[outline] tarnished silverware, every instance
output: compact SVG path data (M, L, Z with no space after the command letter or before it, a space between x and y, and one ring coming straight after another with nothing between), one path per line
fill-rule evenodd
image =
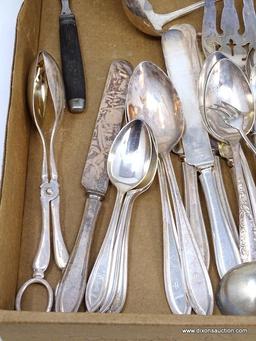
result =
M64 97L64 88L60 71L54 59L46 51L41 51L37 56L35 61L31 67L28 82L28 99L30 107L30 111L41 139L43 151L43 155L40 192L40 196L42 212L42 229L38 249L33 264L33 277L23 284L18 291L16 298L16 310L21 310L21 299L26 289L33 284L38 284L42 285L47 289L48 295L48 302L46 312L50 312L53 304L53 291L50 285L44 278L44 274L48 267L50 260L50 212L51 214L53 237L53 246L56 265L63 271L68 261L68 253L62 236L60 222L60 201L58 176L54 154L54 142L58 126L61 120L64 109L65 100ZM51 117L51 129L50 136L49 155L47 155L46 131L44 123L46 116ZM49 92L52 98L54 113L53 120L46 107Z
M210 133L217 139L229 143L233 154L236 181L238 197L239 215L239 221L240 253L242 261L250 261L256 259L256 232L255 234L256 225L246 184L240 159L240 133L226 124L222 119L218 111L216 111L216 105L220 105L224 101L238 108L244 113L243 128L245 132L249 132L254 122L254 104L253 97L247 79L240 69L230 59L222 59L214 65L209 75L205 89L205 108L204 113Z
M234 0L224 0L224 5L222 13L220 26L223 33L218 33L216 26L216 15L215 0L205 0L204 13L202 32L202 45L205 55L207 56L216 50L218 50L229 56L234 62L240 66L244 66L247 54L246 45L250 49L255 47L256 37L256 18L253 0L243 0L243 18L245 30L243 34L239 33L240 25L238 15L235 6Z
M113 272L111 270L112 265L117 237L119 233L119 227L118 223L120 215L122 211L123 202L128 192L138 187L144 180L151 167L152 151L153 146L149 130L144 122L140 120L134 120L125 125L114 140L109 153L107 165L108 174L111 181L117 189L117 194L115 203L111 218L104 240L89 278L86 290L86 306L89 312L93 312L98 311L101 307L105 299L108 289L111 284Z
M55 311L68 312L74 312L78 310L84 296L87 281L88 263L91 244L96 222L101 206L103 200L108 187L109 179L107 173L107 158L111 145L120 129L122 123L125 105L125 100L129 79L132 72L132 67L127 61L114 61L110 67L105 87L101 102L95 127L93 134L91 143L82 177L82 184L85 188L88 196L80 228L70 258L56 292L55 307Z
M220 278L232 267L240 263L240 258L238 249L223 208L221 202L217 188L215 177L213 173L214 165L214 159L208 134L203 125L199 105L197 93L197 85L200 69L200 64L198 61L198 54L195 48L195 37L191 36L191 41L189 41L183 32L177 28L171 29L162 36L162 40L164 55L168 73L180 97L186 124L186 128L182 139L187 163L196 167L200 174L199 178L202 184L205 196L209 214L212 232L216 263ZM186 87L184 87L184 80L186 80Z
M205 1L199 1L193 4L183 8L174 11L170 13L159 14L154 11L152 6L149 0L122 0L124 10L127 16L132 23L140 30L150 35L157 36L161 35L164 30L164 26L172 21L189 13L195 10L204 6Z

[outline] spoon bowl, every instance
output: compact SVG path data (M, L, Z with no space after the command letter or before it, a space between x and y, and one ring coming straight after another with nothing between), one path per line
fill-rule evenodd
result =
M222 313L226 315L256 315L256 262L250 262L239 265L228 272L222 279L220 283L216 298L217 303Z
M150 167L152 152L151 138L148 132L148 130L143 121L139 120L134 120L124 127L117 136L112 145L109 153L107 165L107 169L110 180L118 189L118 190L126 192L138 186L142 182Z
M234 64L231 60L224 58L215 63L210 72L205 87L205 93L204 110L203 115L210 133L218 140L229 143L230 139L240 140L240 135L238 131L226 124L222 116L215 110L210 108L216 105L222 106L224 102L238 109L243 115L243 131L247 134L252 128L254 121L254 103L252 93L248 82L245 76L239 67Z
M178 95L171 82L164 72L155 65L149 62L141 62L135 69L130 81L128 88L127 100L126 105L128 119L132 120L136 118L145 120L145 122L152 128L158 147L158 153L170 152L174 146L178 143L182 136L184 129L184 121L181 108L181 104Z

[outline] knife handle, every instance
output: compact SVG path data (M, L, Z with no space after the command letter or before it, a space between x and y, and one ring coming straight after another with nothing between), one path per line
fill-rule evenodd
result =
M77 312L83 299L87 280L88 264L89 257L92 239L98 214L102 204L100 196L94 195L88 195L82 220L75 244L64 272L61 281L59 282L55 300L55 311L60 312Z
M212 236L216 263L218 272L221 279L225 274L225 273L235 266L241 263L239 251L234 237L229 226L229 222L226 217L217 189L216 179L215 179L212 166L207 168L202 169L199 178L201 182L205 196L209 215L212 232Z
M85 105L85 82L83 64L80 47L77 28L74 14L68 15L61 15L59 20L60 26L60 41L61 55L63 75L65 88L66 98L70 111L74 113L79 113L84 111Z

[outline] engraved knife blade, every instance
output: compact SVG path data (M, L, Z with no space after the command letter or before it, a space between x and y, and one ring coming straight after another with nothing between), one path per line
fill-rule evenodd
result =
M85 292L87 276L89 254L96 221L101 205L101 200L103 199L108 187L109 181L107 173L107 159L110 148L113 141L121 127L125 106L125 102L129 79L132 73L132 67L127 61L114 61L110 67L97 119L82 177L82 183L86 190L88 196L81 224L73 250L62 278L56 290L55 307L55 311L62 312L75 312L78 310Z

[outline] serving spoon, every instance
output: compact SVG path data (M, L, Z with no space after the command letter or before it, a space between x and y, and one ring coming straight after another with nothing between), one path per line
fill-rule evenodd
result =
M173 276L175 276L175 282L179 277L182 285L182 276L184 276L185 288L190 303L195 312L199 314L211 314L213 307L213 296L211 284L209 276L201 254L193 234L181 197L170 157L170 153L173 147L179 142L184 130L184 122L179 99L176 91L167 75L158 67L152 63L148 62L142 62L136 67L132 76L128 87L127 102L127 115L129 119L139 118L145 120L151 128L158 143L160 171L159 176L162 199L166 198L163 181L164 176L162 169L166 172L167 179L172 196L178 234L178 249L180 253L181 263L177 259L171 259L172 245L175 243L170 239L174 237L173 232L175 225L173 220L169 226L164 224L164 259L165 281L165 288L168 300L173 296L172 290ZM163 209L169 200L162 200ZM172 273L174 265L177 273ZM177 276L179 270L180 277ZM171 307L172 301L169 302Z
M113 256L113 252L118 232L118 222L124 199L126 193L140 185L146 176L151 166L152 148L151 136L144 122L140 120L134 120L123 127L116 137L111 147L108 158L107 165L108 174L111 181L117 189L117 194L115 204L107 232L88 281L85 297L87 310L91 312L96 311L100 308L108 289L111 272L111 267Z

